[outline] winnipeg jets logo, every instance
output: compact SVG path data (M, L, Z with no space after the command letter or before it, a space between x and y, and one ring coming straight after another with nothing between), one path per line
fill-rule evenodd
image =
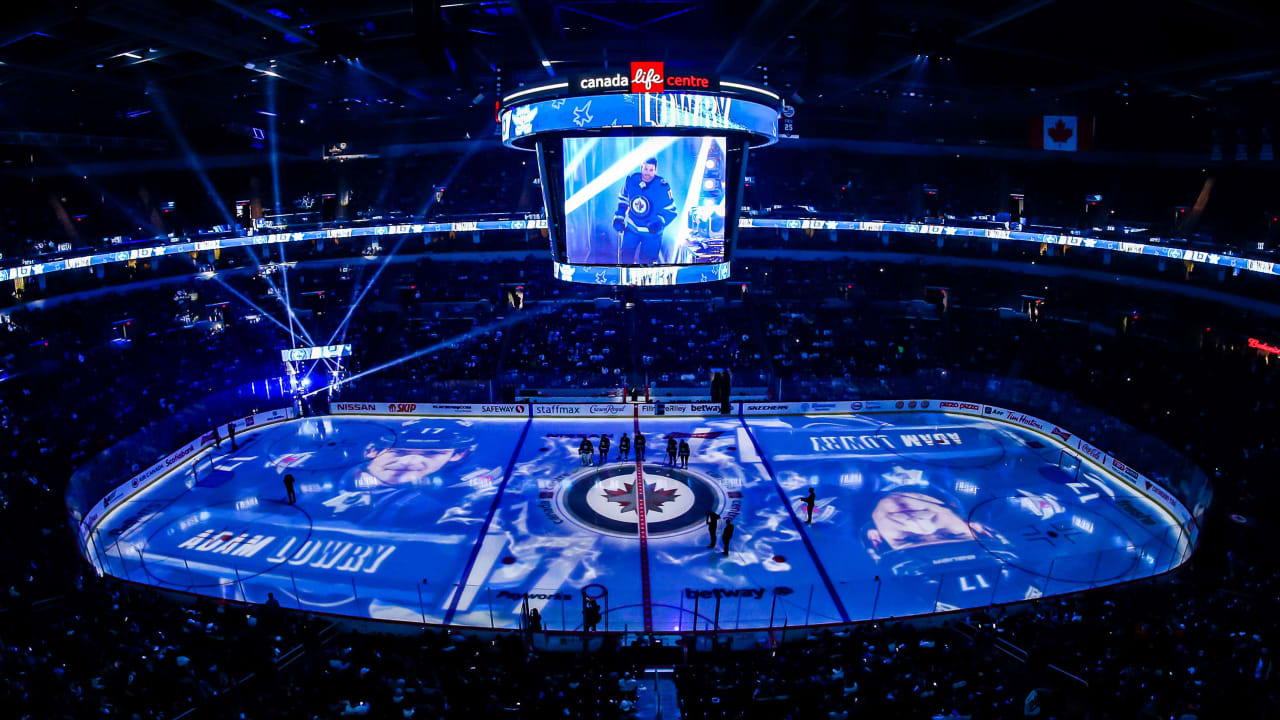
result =
M559 98L551 101L551 107L556 110L562 109L566 101L566 98Z
M649 201L644 196L639 196L634 198L633 198L630 204L631 212L636 215L647 215L650 209Z
M545 493L552 513L592 532L619 537L636 537L639 531L640 492L644 493L643 499L648 536L652 538L705 530L705 518L709 510L716 509L724 518L737 515L717 482L695 472L660 466L645 466L643 477L639 477L634 465L620 463L602 468L591 468L557 485L555 490Z
M512 117L514 125L514 131L515 135L519 136L528 134L532 132L532 124L538 112L538 108L531 106L523 106L516 109L513 113Z
M592 101L588 100L583 106L575 107L573 111L575 125L582 127L591 123L593 119L590 110Z
M609 284L609 279L608 279L606 271L601 270L596 272L594 277L596 284L600 284L602 285Z
M602 488L605 497L608 501L619 504L619 511L623 513L636 513L637 497L635 490L634 483L624 483L621 488ZM662 512L662 507L676 498L678 494L678 489L660 489L656 483L645 483L645 500L646 512Z

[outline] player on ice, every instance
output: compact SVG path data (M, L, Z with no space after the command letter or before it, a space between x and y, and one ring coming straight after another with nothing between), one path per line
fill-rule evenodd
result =
M599 444L599 465L604 465L608 460L608 455L610 447L609 437L602 433Z

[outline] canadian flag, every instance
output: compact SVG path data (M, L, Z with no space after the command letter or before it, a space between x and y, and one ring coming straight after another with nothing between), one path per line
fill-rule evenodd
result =
M1030 124L1030 147L1040 149L1073 152L1079 150L1087 151L1093 149L1094 118L1073 116L1047 115L1045 116L1032 116Z

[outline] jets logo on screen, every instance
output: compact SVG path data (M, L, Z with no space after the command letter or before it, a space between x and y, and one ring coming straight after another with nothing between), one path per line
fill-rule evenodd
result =
M664 62L633 62L631 64L631 93L662 93L665 89Z

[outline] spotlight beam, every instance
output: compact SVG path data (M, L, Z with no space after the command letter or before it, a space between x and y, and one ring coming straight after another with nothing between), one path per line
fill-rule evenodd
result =
M346 314L334 331L326 344L333 344L338 335L344 331L355 311L367 294L370 288L374 286L382 273L407 239L408 235L401 235L391 251L380 264L373 277L361 290L358 296L350 305ZM444 183L446 187L460 171L475 152L477 147L477 143L470 143L465 152L446 177ZM425 218L435 201L435 194L432 193L416 217L420 219Z
M469 331L440 341L429 346L348 377L330 386L321 388L305 394L304 397L309 397L326 390L336 388L340 386L388 369L420 357L426 356L451 345L473 339L532 319L555 310L558 306L551 302L531 310L525 311L486 325L473 328Z

